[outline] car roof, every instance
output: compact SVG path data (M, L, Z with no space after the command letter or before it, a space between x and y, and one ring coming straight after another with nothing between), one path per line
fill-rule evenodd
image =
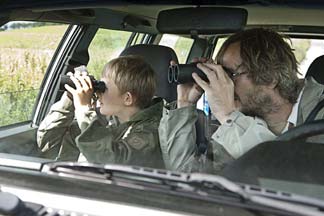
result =
M268 26L272 26L280 31L311 32L323 33L324 23L321 18L324 17L324 2L319 0L287 0L283 1L273 0L217 0L213 1L209 0L175 0L171 1L167 0L152 1L138 0L124 0L114 1L92 0L53 0L49 1L39 0L20 0L16 1L5 1L0 3L0 14L6 13L13 20L23 17L27 20L50 21L90 24L96 23L102 27L108 27L114 29L133 30L150 33L158 33L156 26L156 21L158 13L162 10L183 7L195 7L200 6L204 7L208 6L213 7L236 7L245 8L248 12L247 27ZM126 16L130 16L135 19L134 23L148 23L148 25L128 26L121 27L120 23L124 20ZM15 14L10 12L15 10ZM108 15L113 13L113 17Z

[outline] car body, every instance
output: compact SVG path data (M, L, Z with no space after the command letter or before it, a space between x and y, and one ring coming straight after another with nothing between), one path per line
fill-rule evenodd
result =
M102 66L109 60L118 56L125 48L139 44L153 44L169 46L175 50L180 64L190 63L193 57L203 57L214 58L222 42L233 32L254 27L271 28L291 37L293 46L300 64L301 78L305 76L310 65L315 58L324 54L324 2L303 0L285 1L245 1L241 0L229 1L137 1L63 0L41 1L1 1L0 16L1 27L0 36L0 49L2 49L0 70L3 75L0 80L1 113L0 136L0 179L1 191L11 193L23 200L28 209L33 209L34 215L68 215L73 213L79 215L108 215L112 212L127 215L253 215L257 213L279 215L322 215L324 206L324 175L320 172L323 159L321 160L322 146L311 149L302 169L294 166L296 157L303 157L303 148L311 148L299 135L307 128L317 128L318 134L323 130L317 125L305 126L291 138L300 149L287 166L276 167L269 161L263 168L276 170L270 174L262 171L247 179L244 172L237 171L240 166L226 176L237 184L233 185L225 179L202 174L188 174L147 168L65 162L56 162L51 158L41 158L36 138L36 133L39 125L48 112L52 104L58 100L62 92L59 88L60 76L80 65L87 65L90 72L99 80ZM237 26L226 24L223 15L208 13L188 19L190 13L186 13L186 17L175 15L180 25L169 17L164 18L164 25L158 18L159 12L167 9L194 8L198 6L215 9L240 8L247 12L247 19L235 18L242 22ZM202 28L191 33L191 24ZM202 99L197 108L204 110ZM279 140L268 145L280 145ZM11 214L16 215L23 214L12 210ZM208 130L214 126L212 120L209 126ZM275 154L273 161L281 157ZM304 206L313 206L310 210ZM181 21L189 25L181 25ZM285 153L280 156L285 159Z

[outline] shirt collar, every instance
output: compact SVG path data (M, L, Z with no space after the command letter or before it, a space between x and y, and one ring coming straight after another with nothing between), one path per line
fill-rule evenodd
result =
M291 112L289 116L287 121L291 123L295 126L296 126L297 122L298 113L298 109L302 94L303 94L304 88L300 91L300 92L296 103L294 104Z
M298 114L298 109L300 102L302 94L303 94L304 88L300 91L300 92L296 103L294 104L291 112L287 120L287 122L286 126L281 133L283 133L287 131L288 131L289 123L292 123L294 127L295 125L296 127Z

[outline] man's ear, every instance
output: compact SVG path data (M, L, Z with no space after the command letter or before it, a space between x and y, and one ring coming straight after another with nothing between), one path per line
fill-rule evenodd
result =
M277 87L278 83L278 81L277 80L273 80L271 84L268 85L268 88L271 89L275 89Z
M133 96L130 92L126 92L125 94L124 92L124 104L127 106L131 106L135 104L135 96Z

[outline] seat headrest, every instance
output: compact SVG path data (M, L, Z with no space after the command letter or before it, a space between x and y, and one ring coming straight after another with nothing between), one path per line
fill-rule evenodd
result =
M306 77L312 76L318 83L323 84L324 84L324 55L317 57L311 64L308 69L306 75Z
M177 63L178 61L176 54L173 49L164 46L158 45L138 44L140 45L135 45L127 48L123 50L120 56L133 55L138 55L143 57L151 66L155 72L157 76L157 87L155 95L163 98L169 102L176 100L177 94L176 85L168 83L168 70L171 59Z

